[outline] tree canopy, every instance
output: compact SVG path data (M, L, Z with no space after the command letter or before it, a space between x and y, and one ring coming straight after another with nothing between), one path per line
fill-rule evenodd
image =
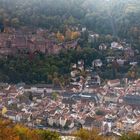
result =
M31 129L19 124L13 124L12 121L8 120L0 120L0 140L61 140L60 135L58 133L49 131L47 130L43 130Z
M9 25L14 27L18 27L20 25L32 26L37 27L44 27L50 29L62 29L66 25L77 25L81 24L83 26L87 26L87 28L99 33L106 34L112 34L116 36L131 37L129 36L136 37L140 36L140 1L138 0L68 0L30 0L0 0L0 20L4 22L5 25ZM133 35L138 33L138 36Z

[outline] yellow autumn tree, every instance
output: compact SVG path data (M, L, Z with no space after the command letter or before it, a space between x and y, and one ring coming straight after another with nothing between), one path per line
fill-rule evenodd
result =
M71 39L73 40L78 38L79 36L80 38L80 33L76 31L75 32L71 32Z
M0 121L0 140L19 140L19 138L15 131L14 131L13 127L14 127L12 122L9 120L3 120L5 121L1 120Z
M62 35L64 34L61 34L58 30L56 37L57 35L57 38L59 42L63 42L65 39L66 38Z
M16 132L20 139L21 140L27 139L28 140L39 140L40 139L39 135L34 131L36 130L32 130L26 127L20 125L16 125L14 128L15 132Z

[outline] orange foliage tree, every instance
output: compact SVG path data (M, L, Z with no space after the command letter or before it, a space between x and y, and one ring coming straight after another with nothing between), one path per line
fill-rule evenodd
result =
M0 140L61 140L59 134L55 132L52 132L47 130L43 130L31 129L24 126L18 124L14 124L12 121L8 120L0 120Z

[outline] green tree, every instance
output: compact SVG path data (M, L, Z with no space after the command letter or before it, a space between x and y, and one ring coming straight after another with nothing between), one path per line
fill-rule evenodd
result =
M41 135L41 139L39 140L61 140L60 135L58 133L49 131L41 130L37 130L37 132L39 135L40 137Z
M80 140L103 140L103 137L98 135L98 131L94 129L91 130L81 129L77 131L77 133L76 131L74 135L78 138L80 138Z
M58 94L55 92L53 92L52 95L52 99L56 101L58 98Z

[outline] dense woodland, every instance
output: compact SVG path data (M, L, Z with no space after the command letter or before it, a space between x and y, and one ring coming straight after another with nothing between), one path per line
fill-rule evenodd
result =
M68 0L70 1L64 0L23 0L0 0L0 17L1 21L8 25L18 27L24 25L39 27L43 27L54 30L58 29L62 31L65 25L76 25L81 24L89 29L102 34L112 34L116 36L126 37L130 38L131 37L138 38L140 35L140 1L138 0Z
M101 56L101 54L93 49L91 48L86 48L80 51L73 50L63 51L59 54L58 55L54 55L46 56L40 53L39 53L32 57L28 56L22 57L10 57L0 60L0 81L8 82L10 83L25 82L29 84L34 83L51 83L55 82L56 84L60 82L60 83L67 84L69 81L69 76L71 68L71 64L73 63L77 63L78 60L84 59L85 61L86 66L87 66L92 63L93 59L95 59Z

